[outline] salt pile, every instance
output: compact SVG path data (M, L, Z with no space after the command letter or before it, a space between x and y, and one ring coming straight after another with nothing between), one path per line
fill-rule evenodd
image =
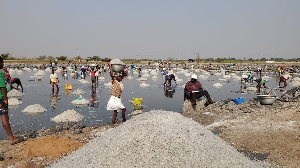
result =
M98 80L105 80L105 77L98 77Z
M248 86L247 91L256 91L258 89L255 87L249 87Z
M81 99L76 99L71 102L72 104L79 105L84 105L89 103L89 100L83 98Z
M8 99L8 105L15 106L13 105L18 105L22 104L22 101L20 101L16 98L12 98Z
M44 107L39 104L33 104L35 105L30 105L25 108L22 112L33 113L41 113L47 111Z
M51 118L51 121L53 121L57 123L64 122L77 122L81 121L84 117L84 116L80 114L73 109L74 110L67 110L62 113L58 115L53 118Z
M96 138L77 150L55 162L50 167L138 167L228 167L264 167L268 164L258 161L252 161L239 152L233 147L228 144L203 126L189 118L183 117L180 113L158 110L154 110L149 112L138 115L116 127L106 132L101 136Z
M208 76L204 75L200 75L199 78L203 80L205 80L209 77Z
M7 94L8 99L9 98L16 97L22 97L24 95L21 91L14 89L10 90Z
M116 58L113 59L109 62L112 64L118 64L125 65L125 63L123 63L120 59Z
M157 76L153 76L152 79L154 79L154 80L159 78Z
M220 83L216 83L212 85L216 88L221 88L223 85Z
M111 88L112 87L112 83L110 82L108 82L104 84L106 86L104 87Z
M44 76L45 75L45 71L41 70L40 70L33 75L38 76Z
M229 75L224 75L223 78L227 80L231 78L231 76Z
M90 82L84 79L82 79L78 81L80 81L80 83L85 84L91 83Z
M148 78L141 77L135 80L143 81L146 81L147 79Z
M142 84L141 82L140 87L144 88L149 87L149 84L143 83Z
M85 92L81 89L79 88L72 93L72 94L79 95L85 94Z
M217 76L221 76L221 73L217 72L214 74Z

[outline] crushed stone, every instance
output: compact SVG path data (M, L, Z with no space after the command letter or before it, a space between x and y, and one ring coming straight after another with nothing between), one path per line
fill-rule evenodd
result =
M50 167L267 167L267 163L259 161L252 161L239 152L234 148L208 130L203 126L189 118L183 117L180 113L158 110L153 110L136 116L115 128L105 132L102 136L96 138L81 148L53 163Z

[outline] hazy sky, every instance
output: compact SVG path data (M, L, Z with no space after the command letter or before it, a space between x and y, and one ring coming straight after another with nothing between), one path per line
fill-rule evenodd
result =
M15 57L27 57L36 58L42 55L58 57L62 56L75 57L79 55L84 58L96 55L101 57L118 58L161 58L165 59L169 58L180 59L196 58L198 51L201 58L233 57L238 58L300 58L300 0L174 0L47 0L0 0L0 54L8 52Z

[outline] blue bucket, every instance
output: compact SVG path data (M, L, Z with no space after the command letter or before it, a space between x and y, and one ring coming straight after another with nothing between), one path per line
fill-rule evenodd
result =
M237 98L233 100L237 105L243 103L244 101L244 97L239 97L241 98Z

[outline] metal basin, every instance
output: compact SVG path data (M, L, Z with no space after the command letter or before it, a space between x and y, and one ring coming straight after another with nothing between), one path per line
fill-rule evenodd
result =
M111 67L112 67L112 71L117 72L123 72L125 68L126 65L116 64L112 64Z
M274 95L257 95L258 98L260 102L260 104L265 105L271 105L275 102L276 98L276 96Z

